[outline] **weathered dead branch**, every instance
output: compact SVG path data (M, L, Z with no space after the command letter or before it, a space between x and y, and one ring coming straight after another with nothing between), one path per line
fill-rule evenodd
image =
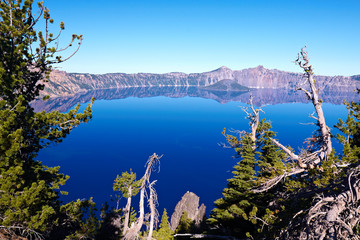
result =
M265 192L271 189L275 186L280 182L290 176L298 174L303 172L306 170L303 168L293 168L288 171L284 171L283 174L277 176L265 182L259 186L253 189L254 194L255 193L258 193Z
M340 239L338 240L352 239L356 240L360 238L352 229L359 223L360 217L360 207L358 202L360 194L360 166L359 166L352 170L351 170L345 178L343 182L348 182L348 190L336 195L331 195L324 197L319 197L319 200L308 210L306 215L295 220L300 223L300 228L296 227L296 221L290 223L289 228L282 232L281 239L293 240L294 239L326 239Z
M13 237L16 238L23 239L16 233L20 233L20 235L27 239L32 240L41 240L45 239L44 235L38 232L28 228L21 226L0 226L0 230L1 229L8 234Z
M328 156L332 151L332 146L330 128L326 124L325 117L322 108L322 101L319 97L318 90L315 83L314 74L313 70L312 65L309 64L309 59L307 53L303 47L300 53L297 58L295 62L298 65L304 70L304 74L308 84L310 88L310 92L301 87L297 89L305 92L305 93L312 102L316 113L318 118L314 117L317 121L321 132L321 141L324 155L321 155L321 160Z
M315 143L320 147L315 151L306 151L299 155L297 155L278 141L271 138L272 142L286 153L289 157L291 159L297 162L298 167L292 167L281 175L269 180L261 186L253 191L256 192L260 192L267 191L278 184L282 179L308 170L316 167L329 156L332 151L332 145L330 129L326 124L324 114L322 108L322 101L319 97L318 91L315 84L315 80L313 76L314 75L312 67L309 63L309 59L304 47L302 48L300 53L295 61L295 63L301 67L304 71L305 80L304 83L307 83L310 89L309 91L302 87L297 87L297 90L303 91L314 106L317 117L312 114L309 117L317 121L316 125L319 126L320 137L314 139Z
M226 133L226 129L222 132L223 136L227 139L227 143L218 143L218 145L224 148L235 148L240 147L241 144L239 140L240 139L245 135L249 136L252 141L252 149L255 150L256 148L256 135L259 124L259 116L260 112L265 112L260 108L255 108L253 104L253 97L254 96L250 95L249 104L248 102L249 107L242 107L241 109L245 112L246 116L245 118L250 120L249 121L250 129L250 133L247 132L243 130L242 131L238 130L230 129L229 132L234 133L237 135L236 137L231 135L227 135Z
M153 186L156 182L156 180L149 184L150 197L149 197L148 201L150 209L150 218L149 231L147 239L150 240L152 239L153 230L156 226L159 220L159 215L157 210L156 207L158 204L158 199L157 194L154 187Z
M251 94L249 101L249 106L251 107L243 107L242 110L247 114L246 119L247 117L250 121L249 125L250 125L251 130L250 135L250 137L253 143L253 150L255 150L256 146L256 132L258 128L259 122L259 116L260 112L264 112L261 108L255 109L253 105L253 97ZM250 108L251 112L247 110Z
M127 202L126 206L124 210L125 219L124 222L123 231L123 235L125 235L129 228L128 224L129 222L130 216L130 212L132 196L132 186L129 186L128 191L129 197L127 198Z
M150 156L146 164L147 165L145 173L141 179L140 178L141 183L140 190L139 214L139 216L135 223L133 223L124 235L124 239L127 240L133 240L138 238L138 234L142 227L144 223L144 218L145 214L144 207L144 202L146 187L147 184L149 184L149 180L151 173L154 168L156 163L159 161L162 156L160 156L155 153L151 156ZM151 191L150 189L150 193L151 195Z

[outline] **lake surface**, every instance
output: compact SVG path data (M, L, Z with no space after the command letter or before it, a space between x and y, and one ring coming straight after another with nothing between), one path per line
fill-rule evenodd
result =
M163 155L159 172L153 172L151 179L158 180L155 186L159 197L159 208L160 215L165 207L171 215L179 200L186 191L192 191L200 197L200 203L206 204L208 215L213 206L213 202L222 196L222 190L226 187L227 179L232 177L232 168L238 160L233 158L235 150L222 148L217 144L226 141L221 133L224 127L230 129L249 130L248 121L240 107L246 106L249 93L217 93L197 94L174 89L143 90L135 89L122 89L80 94L80 98L57 98L45 103L34 104L36 109L58 109L65 111L76 102L88 102L91 95L96 95L97 99L93 107L93 119L88 123L77 127L61 144L49 147L40 153L39 159L49 166L61 166L61 172L70 175L70 179L62 189L69 192L68 196L61 197L64 202L72 200L93 197L99 208L104 201L111 203L112 187L115 176L131 169L136 172L139 179L145 171L144 166L149 156L155 153ZM306 98L302 94L271 91L260 94L261 90L257 93L253 93L256 102L266 112L260 116L271 120L280 142L298 149L303 143L304 139L310 136L315 129L312 125L299 124L313 121L307 116L314 112L312 104L306 104ZM323 107L329 126L333 126L339 118L345 118L347 111L343 105L324 103ZM353 93L343 94L338 93L333 96L326 96L331 100L345 98L352 101L358 97ZM136 196L132 202L135 207L139 203ZM125 206L125 198L120 203ZM205 96L217 96L217 99L213 98Z

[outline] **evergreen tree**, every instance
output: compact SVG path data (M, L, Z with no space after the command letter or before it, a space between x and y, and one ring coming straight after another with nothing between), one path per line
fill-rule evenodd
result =
M45 27L55 22L50 16L49 10L41 3L37 4L42 14L38 17L33 15L33 0L8 0L0 2L0 227L11 234L16 234L31 238L44 238L48 236L53 228L67 222L71 222L76 215L76 221L81 221L82 216L75 213L78 205L92 205L91 201L80 203L71 203L62 208L59 200L60 186L64 184L69 177L59 172L59 167L48 167L36 160L39 151L48 145L61 142L71 131L75 127L81 123L90 121L92 112L89 105L83 113L79 113L79 105L67 113L51 112L35 112L29 103L38 98L51 70L51 64L63 61L61 56L57 55L56 41L60 35L56 37L45 28L44 32L35 30L35 26L42 17L45 22ZM82 36L73 35L70 45L77 40L81 43ZM64 24L60 22L60 33L64 28Z
M271 122L264 119L262 119L259 125L258 132L260 133L258 139L258 147L261 150L258 152L259 156L257 161L257 165L260 169L257 175L258 178L270 178L280 174L284 168L283 162L286 158L286 155L275 145L271 139L276 137L276 133L271 130Z
M170 227L169 219L166 209L164 209L159 228L157 231L154 231L153 237L158 240L169 240L173 239L173 233Z
M306 52L302 49L296 62L305 72L306 79L309 84L310 90L299 87L313 103L317 116L312 116L318 129L312 137L307 140L308 146L297 154L290 148L283 145L275 139L275 133L271 131L270 122L258 121L258 111L251 107L253 114L246 112L250 120L251 127L251 133L239 132L243 135L240 139L230 135L225 135L230 146L234 148L242 159L234 168L234 177L228 180L228 186L223 192L223 197L215 202L216 207L212 212L209 222L223 234L236 236L245 239L284 239L288 240L303 239L358 239L357 231L360 225L358 216L354 213L358 211L360 188L358 178L360 174L360 103L345 103L349 111L346 121L340 120L336 127L342 132L336 137L344 145L342 154L338 155L333 148L330 129L326 124L321 105L322 101L319 97L316 87L312 69Z
M184 211L180 219L179 224L176 230L174 231L177 233L192 233L192 232L194 228L194 221L191 220L188 216L188 212L186 211Z
M130 173L126 172L123 172L121 176L117 175L116 179L114 181L113 186L113 190L121 192L123 197L127 198L138 195L139 189L139 181L136 181L136 173L134 173L133 174L132 169L130 169Z
M234 172L233 170L234 177L228 180L228 187L223 190L223 198L216 200L215 203L216 208L212 210L211 218L208 220L211 224L219 226L223 231L228 232L241 233L245 228L247 232L253 227L249 220L254 211L257 211L256 207L252 203L252 195L250 191L254 185L255 175L255 152L253 148L253 143L248 134L244 134L239 141L240 145L237 149L237 152L242 159L234 166Z
M234 177L228 180L228 186L224 189L222 198L215 201L216 208L212 210L211 217L207 222L221 230L223 234L232 235L242 238L246 238L251 236L256 238L265 233L269 234L270 229L269 226L279 220L277 216L282 208L277 205L269 206L268 201L276 199L272 191L265 194L256 194L252 190L266 180L280 173L284 167L283 162L286 157L274 143L269 139L276 136L271 129L271 123L262 119L259 123L256 133L255 149L253 141L248 133L243 133L239 141L237 137L227 135L227 139L232 146L234 146L237 153L241 160L234 167Z
M131 211L131 205L132 197L137 195L139 191L140 183L140 181L136 181L136 173L133 173L131 169L130 168L130 173L126 172L123 172L121 176L117 175L113 185L113 190L115 191L119 191L122 193L123 197L127 198L127 202L126 206L123 211L124 215L123 228L123 235L127 231L131 222L131 217L134 217L132 212ZM119 203L119 198L118 200L116 210L117 212Z
M342 134L337 134L337 139L344 145L343 152L343 162L347 163L351 163L353 164L357 162L360 156L360 102L344 102L349 112L348 116L345 122L339 118L339 122L334 126L342 132ZM360 89L358 89L358 93L360 93Z

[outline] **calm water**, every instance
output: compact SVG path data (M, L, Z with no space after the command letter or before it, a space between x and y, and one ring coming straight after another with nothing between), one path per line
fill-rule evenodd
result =
M48 165L53 166L60 165L63 173L70 175L70 179L62 190L68 191L70 195L62 197L63 201L67 201L92 197L98 205L106 201L110 202L110 195L114 195L112 185L116 175L131 169L141 177L145 170L144 166L147 159L152 153L165 154L161 160L160 172L153 172L151 180L157 180L156 187L159 197L159 209L160 213L165 208L172 213L176 204L186 191L192 191L200 197L200 202L207 206L207 214L212 209L214 200L220 198L222 190L226 185L226 179L232 177L232 168L238 160L233 158L234 150L222 148L217 144L225 140L221 133L224 127L242 130L248 128L248 123L243 112L240 107L247 104L239 102L228 102L222 104L214 100L197 97L191 97L173 98L161 96L144 98L130 97L124 99L110 100L97 100L93 107L93 120L76 128L63 143L43 150L38 158ZM313 126L299 124L312 122L308 115L313 112L312 104L296 103L284 103L276 105L268 105L263 107L265 113L260 116L271 120L281 142L292 146L296 149L301 146L305 138L312 134ZM329 127L333 126L339 117L343 118L348 114L344 106L324 103L324 109ZM132 204L137 205L137 197ZM121 203L125 206L125 198Z

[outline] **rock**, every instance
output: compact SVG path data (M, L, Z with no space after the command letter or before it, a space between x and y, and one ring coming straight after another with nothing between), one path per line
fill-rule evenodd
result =
M213 91L225 91L225 92L229 91L242 92L246 92L250 90L250 89L237 83L236 80L230 79L225 79L213 84L208 86L202 87L201 88L206 90Z
M191 192L187 191L182 198L178 203L175 208L174 212L171 217L171 221L170 223L172 232L173 231L175 231L179 224L181 216L182 216L185 211L188 213L188 217L193 221L195 222L195 227L200 228L201 224L205 218L206 211L206 207L203 203L199 209L199 197L195 194Z

